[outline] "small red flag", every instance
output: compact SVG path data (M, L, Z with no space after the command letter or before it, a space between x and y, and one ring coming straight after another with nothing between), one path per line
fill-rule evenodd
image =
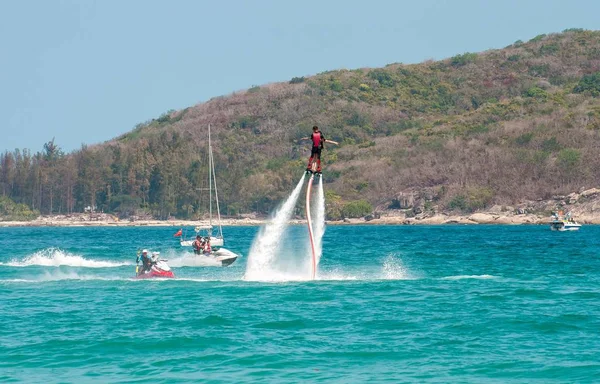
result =
M182 236L182 229L181 229L177 231L173 236L176 237Z

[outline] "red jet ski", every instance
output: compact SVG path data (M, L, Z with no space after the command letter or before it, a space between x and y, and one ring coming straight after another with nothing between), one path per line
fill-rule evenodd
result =
M160 252L153 252L151 258L151 266L150 270L143 270L145 269L137 264L139 261L139 256L136 261L136 274L135 278L139 279L156 278L174 278L175 276L166 262L168 260L159 259Z

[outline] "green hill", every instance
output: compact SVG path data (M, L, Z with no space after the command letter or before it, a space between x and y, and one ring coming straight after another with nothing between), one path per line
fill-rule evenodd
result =
M179 111L170 111L111 141L63 155L53 143L35 155L18 151L3 153L0 165L0 191L15 201L27 204L43 213L81 211L87 206L127 215L143 210L161 218L175 215L186 219L201 216L206 210L205 173L207 126L211 123L220 201L226 214L269 212L289 193L300 177L310 150L306 142L297 142L300 137L309 135L311 126L319 125L327 137L342 144L324 150L325 174L329 218L362 215L369 210L417 206L423 209L474 211L495 204L510 204L568 193L598 185L600 108L600 32L573 29L559 34L540 35L527 42L518 41L503 49L459 54L449 59L410 65L392 64L383 68L330 71L313 76L292 78L289 82L258 86Z

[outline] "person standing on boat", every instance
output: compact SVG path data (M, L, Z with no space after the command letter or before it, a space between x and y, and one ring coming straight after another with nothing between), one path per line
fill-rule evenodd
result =
M204 247L204 243L202 237L199 235L197 235L196 238L192 244L194 251L194 253L198 255L201 254Z

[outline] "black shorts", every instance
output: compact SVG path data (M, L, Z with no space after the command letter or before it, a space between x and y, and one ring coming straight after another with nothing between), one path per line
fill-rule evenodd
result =
M311 153L311 157L314 157L315 154L320 161L321 151L322 147L317 147L313 146L312 149Z

